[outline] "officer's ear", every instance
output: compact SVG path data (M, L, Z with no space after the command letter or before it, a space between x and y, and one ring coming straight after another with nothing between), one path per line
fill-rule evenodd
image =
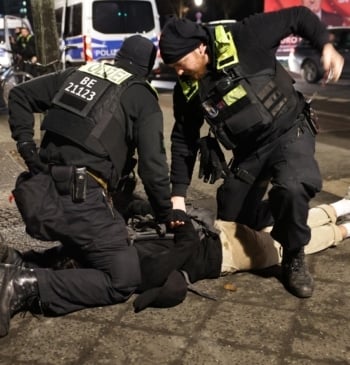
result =
M197 48L200 55L204 55L206 52L206 50L207 46L203 43L201 43L198 48Z

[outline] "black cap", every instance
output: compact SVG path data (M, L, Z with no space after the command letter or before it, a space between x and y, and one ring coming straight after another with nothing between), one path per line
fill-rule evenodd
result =
M128 71L139 76L147 76L153 68L156 56L157 50L153 42L146 38L140 35L134 35L125 39L120 49L116 55L115 60L117 66L124 68Z
M208 43L208 35L204 28L200 25L188 19L172 17L167 22L162 30L159 45L161 56L165 64L175 63L187 54L191 52L195 49L202 43Z

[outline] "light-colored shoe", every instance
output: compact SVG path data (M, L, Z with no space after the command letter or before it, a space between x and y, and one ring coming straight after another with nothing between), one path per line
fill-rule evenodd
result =
M344 197L344 199L349 199L350 201L350 187L349 185L347 193Z
M350 213L343 215L339 217L338 218L336 223L339 225L339 224L343 224L347 222L350 222ZM343 199L350 200L350 185L346 194Z

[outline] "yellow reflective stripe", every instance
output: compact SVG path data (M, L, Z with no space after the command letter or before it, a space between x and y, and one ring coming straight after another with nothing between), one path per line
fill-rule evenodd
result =
M223 99L228 106L232 105L233 104L247 95L247 93L243 87L244 86L239 85L233 89L223 97Z
M223 25L215 26L215 42L217 55L216 53L217 62L216 67L219 70L238 63L239 62L237 50L234 43L232 36L230 32L226 32Z
M101 63L93 62L95 63L88 63L80 67L79 70L103 79L106 79L118 85L122 83L127 79L133 75L125 70L124 69Z
M199 86L198 81L194 80L186 80L186 81L179 79L180 84L182 88L183 93L186 98L187 102L188 101L196 94L199 89Z

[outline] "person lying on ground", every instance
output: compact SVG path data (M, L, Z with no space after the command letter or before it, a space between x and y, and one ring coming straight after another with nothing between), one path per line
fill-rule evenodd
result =
M174 233L160 234L157 226L151 214L151 209L146 201L138 199L132 203L133 217L129 219L128 224L131 239L138 253L142 276L142 283L137 291L138 295L134 303L135 312L139 312L147 307L171 307L179 304L185 299L188 289L193 290L192 284L203 279L212 279L237 272L264 269L281 263L283 253L281 245L272 239L269 233L271 226L265 228L260 231L255 231L242 224L218 220L214 220L213 213L206 209L188 206L187 212L192 221L187 221L184 225L175 229ZM350 236L350 220L347 216L350 212L350 199L345 198L331 204L322 204L309 210L308 223L311 229L311 239L305 249L305 254L312 254L337 245ZM18 265L28 267L53 267L60 269L69 267L84 266L84 262L76 262L67 257L63 247L59 245L45 251L39 252L32 250L21 252L4 244L0 248L0 259L1 265Z

